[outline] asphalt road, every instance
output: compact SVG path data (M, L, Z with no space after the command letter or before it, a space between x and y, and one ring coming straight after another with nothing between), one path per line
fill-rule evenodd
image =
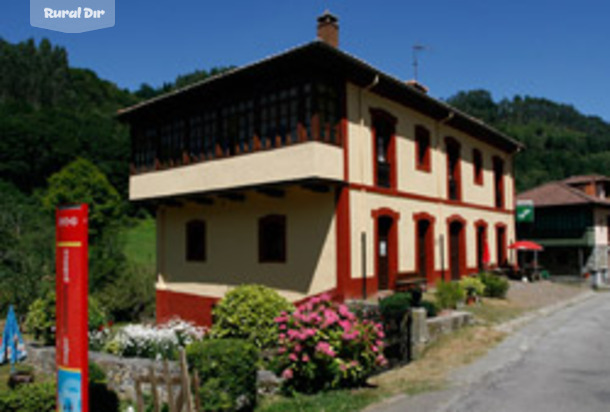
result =
M474 385L442 410L454 412L524 412L528 411L545 412L610 412L610 294L602 293L591 299L539 320L517 333L511 341L522 354L502 368L484 377L482 381Z
M610 412L610 293L599 293L588 299L561 309L547 311L524 326L519 327L511 336L487 355L470 366L456 370L450 377L451 385L447 390L412 397L400 396L387 402L370 407L367 411L384 412L433 412Z

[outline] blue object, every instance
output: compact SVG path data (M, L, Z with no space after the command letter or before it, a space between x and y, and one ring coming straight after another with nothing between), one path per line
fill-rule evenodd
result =
M0 365L9 362L13 365L17 362L21 361L26 358L27 355L24 342L21 334L19 328L12 304L9 308L0 346Z
M58 411L65 412L82 412L82 395L81 391L82 385L82 375L80 370L58 367Z

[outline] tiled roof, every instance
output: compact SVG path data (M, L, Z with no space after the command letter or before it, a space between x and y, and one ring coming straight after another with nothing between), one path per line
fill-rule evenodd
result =
M583 175L573 176L562 181L567 184L577 184L593 182L606 181L610 182L610 178L602 175L596 174L590 175Z
M568 205L578 205L595 204L605 206L610 206L610 201L589 195L578 189L572 187L564 181L556 181L547 183L522 193L517 196L517 200L533 200L535 207L561 206Z

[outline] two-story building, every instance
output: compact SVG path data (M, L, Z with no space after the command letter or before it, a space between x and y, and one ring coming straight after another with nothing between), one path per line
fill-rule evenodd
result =
M418 83L401 81L338 48L339 35L337 18L327 12L318 19L318 40L122 110L118 117L131 125L133 160L130 187L130 200L153 202L157 207L157 315L159 321L175 315L209 325L211 306L231 288L247 282L268 285L293 302L328 291L339 299L395 288L403 279L419 277L432 284L442 277L454 280L481 267L484 248L488 243L493 263L507 260L506 243L514 239L514 156L522 146L506 135L432 97Z
M539 257L539 263L553 275L577 275L600 272L605 279L608 268L608 247L610 243L610 178L599 175L584 175L547 183L524 192L518 195L519 200L533 202L535 218L533 222L517 223L518 238L532 240L546 247Z

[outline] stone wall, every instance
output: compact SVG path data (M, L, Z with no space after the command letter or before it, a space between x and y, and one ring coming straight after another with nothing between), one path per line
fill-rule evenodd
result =
M157 376L161 376L163 372L163 363L149 359L135 358L123 358L103 353L93 352L89 352L89 361L97 364L107 373L108 386L111 390L115 391L121 399L130 399L135 401L135 379L140 376L149 375L150 367L152 366ZM27 363L31 364L37 371L51 375L55 374L56 367L55 358L55 347L41 347L33 345L27 345L28 354ZM169 362L169 370L171 375L180 375L180 369L176 362ZM163 384L158 386L162 401L167 399L166 388ZM150 392L149 385L143 385L144 392Z
M433 318L427 319L425 309L421 308L417 308L412 311L413 320L411 332L412 352L414 360L419 358L427 346L433 343L443 336L454 332L473 323L473 317L471 313L456 311Z

